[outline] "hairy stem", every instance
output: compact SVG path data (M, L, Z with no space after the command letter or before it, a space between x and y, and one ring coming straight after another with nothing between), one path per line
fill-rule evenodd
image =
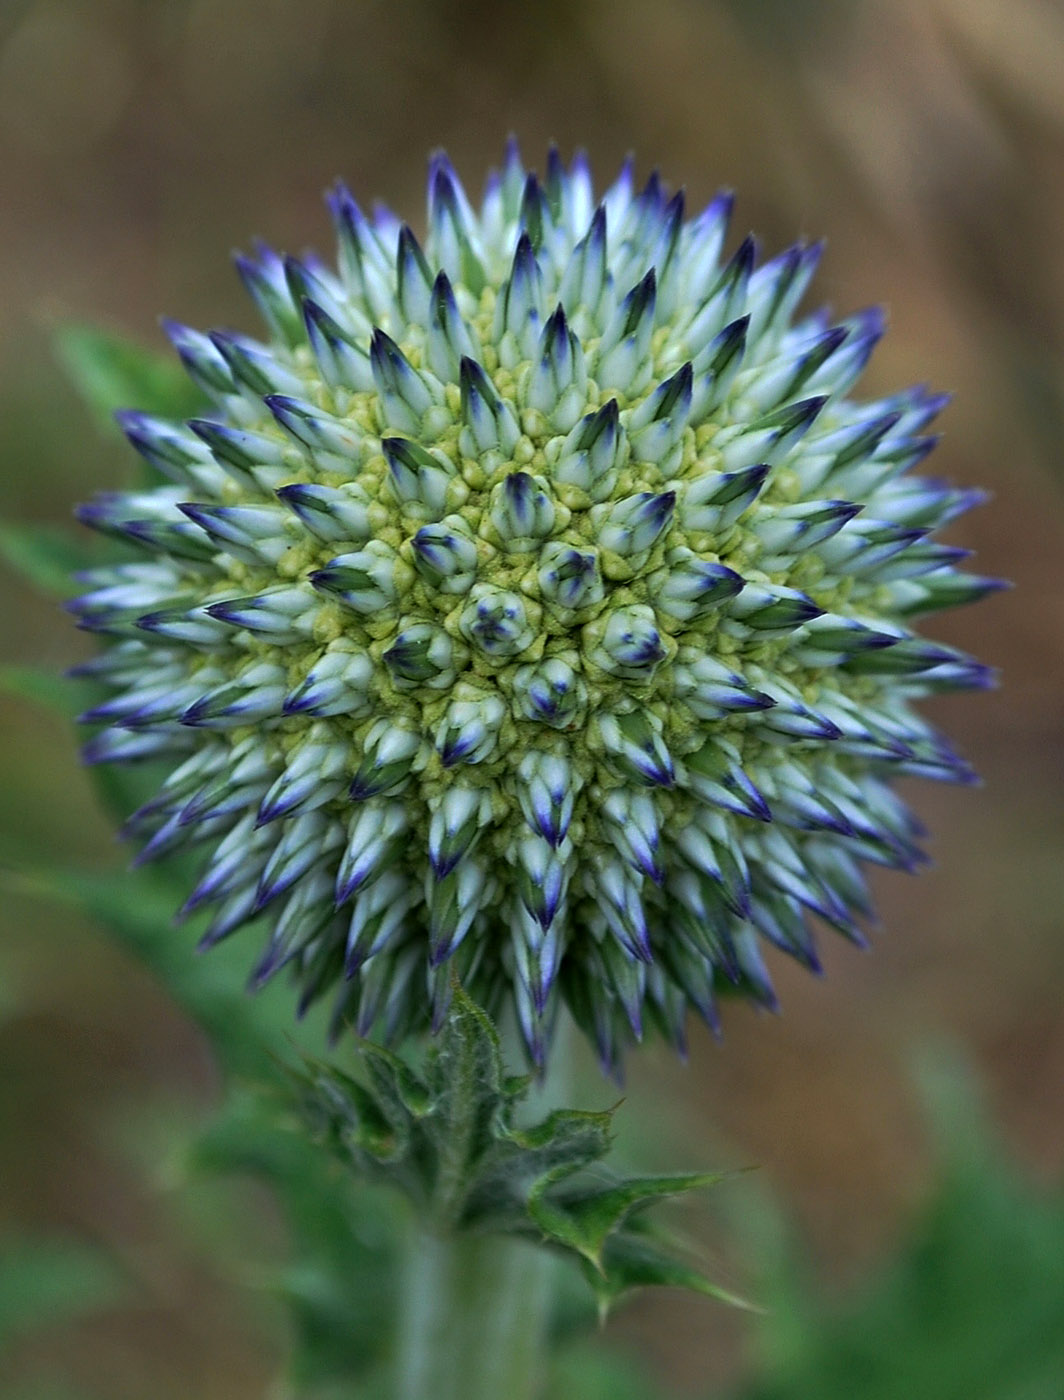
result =
M449 1109L453 1153L440 1166L435 1220L418 1220L411 1231L403 1281L397 1366L396 1400L534 1400L540 1391L554 1261L544 1248L505 1236L467 1232L446 1225L464 1185L464 1151L472 1129L474 1065L456 1058L452 1063ZM524 1108L529 1120L561 1106L570 1089L568 1021L556 1027L550 1072L532 1088ZM512 1049L519 1043L513 1028L503 1028L504 1047ZM519 1063L517 1054L510 1054L510 1064Z
M445 1236L419 1227L412 1232L406 1269L398 1362L397 1400L534 1400L542 1380L541 1362L550 1290L551 1258L539 1247L499 1236L453 1233Z

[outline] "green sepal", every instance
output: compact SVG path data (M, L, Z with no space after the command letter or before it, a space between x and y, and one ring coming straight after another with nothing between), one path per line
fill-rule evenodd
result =
M600 1271L584 1259L581 1263L584 1275L595 1294L601 1320L605 1320L613 1304L624 1294L636 1288L666 1286L695 1292L732 1306L756 1312L761 1310L744 1298L715 1284L697 1269L677 1258L673 1252L637 1231L619 1231L608 1239Z
M386 1166L404 1156L409 1140L408 1126L400 1114L388 1115L371 1089L334 1066L308 1059L304 1060L308 1070L307 1086L311 1091L303 1100L303 1110L307 1125L325 1146L338 1155L347 1156L372 1171L370 1164Z
M505 1140L504 1161L513 1160L520 1162L525 1176L534 1183L533 1189L547 1180L559 1179L605 1156L612 1144L612 1120L615 1109L596 1111L565 1109L553 1111L538 1124L526 1129L508 1128Z
M367 1041L361 1046L364 1062L372 1084L387 1112L389 1107L395 1113L405 1112L417 1118L424 1116L432 1110L432 1095L413 1070L396 1054L372 1042Z
M543 1232L581 1255L600 1275L604 1274L604 1253L610 1237L636 1212L657 1200L712 1186L728 1173L689 1173L626 1178L612 1185L590 1187L564 1194L561 1200L551 1199L551 1189L572 1169L562 1168L539 1179L529 1197L529 1213Z
M360 1045L364 1073L358 1080L333 1065L305 1057L289 1076L298 1115L320 1142L360 1175L402 1191L432 1229L445 1233L472 1231L517 1236L578 1258L604 1312L619 1295L644 1284L680 1286L731 1302L739 1301L682 1261L665 1240L649 1233L641 1213L656 1201L715 1184L722 1173L624 1177L613 1172L604 1180L603 1162L612 1147L614 1107L603 1111L555 1110L530 1125L517 1120L532 1080L506 1075L498 1034L486 1013L455 984L448 1018L419 1069L371 1042Z

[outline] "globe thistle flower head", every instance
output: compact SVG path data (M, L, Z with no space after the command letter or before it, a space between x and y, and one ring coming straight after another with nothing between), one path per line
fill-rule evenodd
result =
M137 557L99 571L72 610L109 645L90 667L112 693L84 718L102 725L85 749L89 762L166 758L173 771L128 826L146 860L199 844L204 868L182 911L210 910L205 946L258 919L267 937L252 982L292 968L304 1006L330 992L337 1022L396 1037L442 1018L455 974L489 1010L514 1009L533 1060L542 1063L563 1001L612 1067L649 1017L681 1047L689 1007L715 1025L722 986L775 1003L762 949L770 943L817 969L812 919L860 943L865 861L909 870L920 862L919 827L890 787L902 775L968 782L971 771L912 705L930 693L988 683L980 664L911 630L915 617L981 596L995 584L957 570L964 554L934 536L978 496L911 473L935 442L923 432L945 402L921 387L867 403L849 396L884 328L880 312L798 314L821 249L801 244L759 265L752 238L723 255L731 198L722 194L692 220L655 176L637 192L629 166L598 200L584 158L529 174L512 148L475 209L443 155L430 164L426 239L381 209L368 217L341 185L327 199L339 241L336 267L259 247L236 266L267 327L262 339L164 323L175 349L212 408L188 424L120 414L128 438L167 483L97 498L81 519L137 547Z

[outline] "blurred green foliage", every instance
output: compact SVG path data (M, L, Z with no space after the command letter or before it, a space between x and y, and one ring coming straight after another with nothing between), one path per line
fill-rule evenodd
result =
M964 1069L940 1058L925 1066L926 1112L939 1148L935 1184L928 1198L907 1223L892 1253L882 1259L873 1275L842 1299L810 1277L799 1241L780 1228L766 1278L768 1312L758 1331L756 1377L729 1395L730 1400L891 1400L903 1394L911 1400L1059 1400L1064 1384L1064 1191L1036 1192L987 1127Z
M114 412L122 408L134 408L142 412L177 418L192 417L203 408L203 400L176 357L160 355L130 341L126 337L88 325L68 324L58 328L54 344L57 361L79 394L100 430L106 433L115 432Z
M68 1239L29 1235L22 1237L0 1237L0 1357L24 1333L61 1324L84 1314L114 1306L125 1295L125 1282L118 1268L102 1249Z
M933 1185L868 1275L843 1293L808 1267L808 1249L779 1202L764 1197L743 1203L748 1215L740 1229L751 1255L759 1261L757 1293L767 1307L754 1323L748 1379L728 1392L699 1392L708 1400L959 1400L1059 1400L1064 1391L1064 1190L1039 1190L1011 1158L987 1122L969 1072L955 1057L938 1053L926 1059L922 1074L926 1117L937 1148ZM557 1363L557 1395L620 1400L666 1400L639 1372L579 1348Z

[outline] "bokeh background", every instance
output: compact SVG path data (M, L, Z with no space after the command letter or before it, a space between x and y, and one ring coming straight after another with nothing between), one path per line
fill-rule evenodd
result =
M117 439L101 438L55 364L50 335L63 320L97 321L161 349L160 312L194 325L254 327L227 253L257 234L292 250L329 243L320 194L336 175L420 224L426 153L444 144L473 190L512 130L533 164L553 137L565 154L583 144L604 184L629 149L698 203L723 184L738 189L735 240L752 227L770 252L801 234L829 239L816 290L842 313L881 300L892 325L861 386L871 396L924 377L956 393L932 467L961 484L990 487L994 501L953 528L952 538L977 549L979 571L1011 577L1018 589L939 620L935 634L1002 668L1000 691L936 703L935 714L986 778L983 790L914 789L908 794L935 834L929 873L876 879L884 926L871 956L825 940L827 978L818 983L776 961L783 1017L732 1009L722 1046L696 1034L686 1068L653 1048L632 1069L624 1148L654 1166L758 1163L757 1190L776 1201L826 1286L846 1290L877 1268L934 1178L929 1126L915 1087L912 1057L931 1044L958 1048L984 1087L991 1114L1035 1193L1059 1179L1064 1158L1064 728L1064 261L1064 11L1047 0L546 0L521 6L460 0L0 0L0 519L65 524L75 501L124 479L130 456ZM58 1396L63 1375L112 1400L250 1400L265 1393L287 1345L278 1314L256 1301L239 1269L211 1264L203 1233L230 1230L264 1256L284 1244L267 1194L181 1195L173 1180L172 1145L213 1109L220 1085L204 1041L148 972L87 921L11 894L0 911L0 1240L15 1231L104 1245L135 1289L88 1318L39 1331L4 1354L4 1393ZM56 859L102 868L125 860L97 804L67 725L20 698L0 698L0 858L18 868ZM751 1364L751 1325L718 1306L672 1294L637 1302L609 1326L602 1343L654 1370L679 1396L702 1397L737 1383ZM66 619L6 574L0 638L5 658L59 670L84 652ZM707 1232L706 1248L727 1283L749 1283L750 1232L733 1219L751 1198L732 1185Z

